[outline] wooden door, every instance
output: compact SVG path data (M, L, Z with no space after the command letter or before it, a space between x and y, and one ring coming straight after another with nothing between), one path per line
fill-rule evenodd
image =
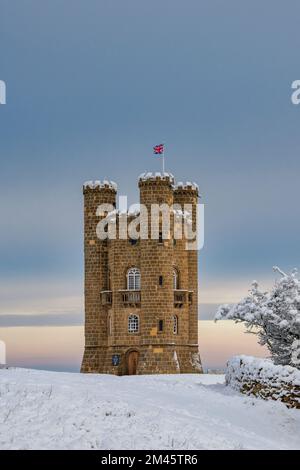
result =
M130 351L127 356L127 374L130 375L136 375L137 372L138 358L139 355L137 351Z

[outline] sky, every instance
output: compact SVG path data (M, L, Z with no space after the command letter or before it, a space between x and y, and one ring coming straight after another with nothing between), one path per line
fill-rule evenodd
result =
M300 78L299 56L299 2L289 0L285 2L222 0L154 0L150 2L143 0L43 0L0 0L0 79L5 81L7 89L6 105L0 105L0 320L3 329L17 332L17 328L44 327L70 328L82 325L83 313L82 185L85 180L109 178L118 183L120 194L126 194L132 203L138 200L137 176L143 171L160 171L160 160L152 156L152 146L163 141L166 145L166 168L179 180L198 181L205 206L205 244L199 255L199 285L200 319L211 320L219 303L237 301L246 294L252 280L256 279L268 288L275 278L271 267L278 264L284 271L300 266L299 233L300 107L291 103L291 83ZM69 363L63 353L61 364ZM13 347L15 362L19 360Z

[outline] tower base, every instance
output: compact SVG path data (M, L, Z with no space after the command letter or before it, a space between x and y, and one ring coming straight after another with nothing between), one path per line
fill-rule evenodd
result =
M120 375L165 374L178 374L201 373L203 372L199 353L197 345L146 345L135 347L129 346L112 346L105 348L85 348L81 369L82 373L94 373Z

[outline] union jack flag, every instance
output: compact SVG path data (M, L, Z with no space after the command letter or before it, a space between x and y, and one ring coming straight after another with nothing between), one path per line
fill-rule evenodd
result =
M164 153L164 144L161 144L157 145L153 147L153 151L155 155L160 155Z

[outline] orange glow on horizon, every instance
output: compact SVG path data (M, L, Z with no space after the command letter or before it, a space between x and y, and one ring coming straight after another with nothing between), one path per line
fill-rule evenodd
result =
M65 326L63 327L13 327L1 329L0 338L6 343L7 353L7 363L14 366L51 369L79 371L84 345L84 333L83 326ZM262 356L268 355L266 349L258 345L256 336L251 334L245 334L243 325L235 324L231 321L222 321L215 323L211 321L199 321L199 345L201 358L204 368L221 368L225 367L227 360L234 355L243 354Z

